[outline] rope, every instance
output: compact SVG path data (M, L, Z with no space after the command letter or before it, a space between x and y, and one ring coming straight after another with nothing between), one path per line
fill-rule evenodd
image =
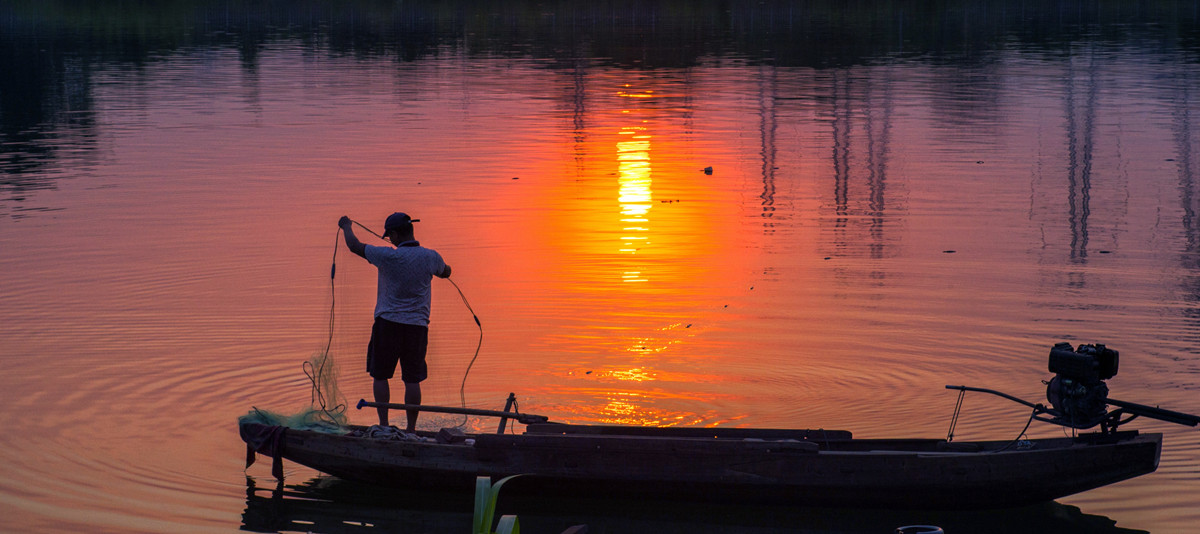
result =
M336 259L341 229L339 228L335 235L330 277L331 299L328 327L329 327L327 343L321 355L318 367L314 367L312 361L307 361L302 364L302 368L312 385L312 389L310 397L310 404L318 406L323 413L335 422L341 419L340 414L344 413L346 405L340 403L334 406L331 410L320 386L321 377L325 377L329 363L329 352L331 348L334 331L336 303L336 287L334 282L336 273Z
M1042 410L1041 404L1033 407L1033 409L1024 427L1015 439L1003 447L990 453L1002 452L1019 443L1025 434L1038 413ZM953 440L954 433L961 410L966 391L966 389L960 389L946 441L949 443Z
M325 353L328 354L332 343L334 332L335 309L336 297L336 287L334 282L336 271L336 260L341 229L335 232L335 236L331 266L331 272L330 276L331 282L331 299L329 319L328 325L329 325L327 344L325 348Z
M460 402L462 407L466 409L465 396L465 383L472 367L478 357L482 345L483 335L482 324L462 291L456 283L451 278L446 278L458 292L465 306L472 315L475 322L479 330L479 336L475 352L466 369L460 385ZM468 417L464 414L464 421L459 426L465 426Z
M953 414L946 441L949 442L953 441L954 432L961 410L966 390L960 390Z
M351 222L371 234L383 241L387 241L383 236L375 232L369 228L354 220L351 220Z
M1014 445L1018 443L1025 434L1035 417L1038 413L1038 409L1036 407L1031 413L1029 418L1025 426L1021 432L1013 441L1001 448L992 452L995 453L1002 452L1006 450Z
M516 414L520 414L519 404L517 400L514 395L513 400L513 412ZM508 425L510 434L515 434L515 424Z

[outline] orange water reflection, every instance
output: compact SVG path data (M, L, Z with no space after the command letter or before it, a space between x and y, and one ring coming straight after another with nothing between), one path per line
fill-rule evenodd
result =
M694 155L697 138L686 126L691 113L690 96L671 76L643 76L631 82L626 72L598 70L590 79L577 113L570 149L574 163L571 175L564 177L559 167L551 162L536 171L540 176L520 201L538 221L519 235L518 248L536 255L535 264L546 267L535 288L543 297L530 305L538 336L533 347L551 353L593 354L605 368L658 370L653 356L684 344L700 330L696 314L717 309L713 294L696 290L717 281L736 280L745 257L716 253L737 239L736 232L721 232L710 214L715 203L732 194L723 183L706 180ZM537 316L553 310L554 324ZM642 380L655 381L657 374L644 375ZM552 364L547 373L564 372ZM545 151L544 145L529 150Z
M953 404L940 385L962 382L1038 398L1046 344L1065 337L1112 343L1133 356L1119 378L1123 397L1195 413L1199 320L1196 94L1191 83L1153 62L1096 56L1129 76L1062 71L1055 61L1012 56L987 68L1014 69L1015 85L983 85L957 68L915 63L821 69L734 65L641 71L617 68L544 69L516 62L503 69L448 69L442 61L405 66L337 57L310 71L302 53L270 49L243 88L244 69L220 58L156 62L93 86L103 157L82 169L67 163L56 172L79 176L34 196L54 209L25 212L0 227L0 385L7 393L9 438L5 496L33 488L51 512L110 510L86 496L56 501L55 486L92 487L100 480L149 511L153 502L228 492L228 483L209 482L214 465L223 480L242 477L231 421L250 407L295 410L311 398L299 364L327 341L330 248L338 216L347 213L373 227L398 208L422 217L418 239L443 253L478 313L487 337L465 389L468 405L498 409L514 390L527 411L585 423L846 427L861 436L938 435ZM370 395L370 380L361 369L374 295L374 270L340 248L334 351L342 360L342 389L351 400ZM427 403L457 404L460 381L476 346L476 326L447 282L435 281ZM1135 489L1142 509L1194 510L1195 434L1170 436L1159 481L1173 496ZM1008 440L1026 417L980 401L966 430ZM165 452L128 465L111 459L138 456L150 443ZM1148 100L1145 79L1176 89ZM198 488L164 499L158 488Z
M551 164L539 169L551 187L537 191L527 201L531 211L540 214L539 232L529 245L544 248L555 257L574 259L572 264L562 266L562 280L581 291L609 290L608 284L617 283L647 286L633 291L660 292L696 279L704 272L685 269L707 254L695 237L698 231L706 237L715 226L701 217L715 191L706 191L708 185L697 179L701 165L692 159L690 145L696 140L682 127L689 112L687 95L653 89L654 84L672 84L670 79L643 78L634 84L614 80L620 73L597 72L595 83L600 85L582 97L587 108L577 126L572 149L577 161L573 180L564 180L560 170ZM544 207L566 204L565 208L546 211ZM538 146L529 150L541 152L546 147Z
M712 402L721 398L710 398L658 389L612 387L608 388L573 388L573 393L588 399L590 405L574 408L567 406L560 407L564 420L574 420L610 424L666 427L671 426L712 426L734 424L738 418L729 418L711 407Z
M622 72L597 72L594 88L584 98L588 111L574 138L573 152L578 155L574 179L548 178L551 188L536 193L533 206L568 203L568 207L540 213L543 218L531 247L544 249L550 262L567 259L553 270L551 293L559 294L557 327L541 331L535 345L545 358L556 360L560 354L574 354L564 366L551 361L531 367L544 369L535 380L548 386L565 373L592 386L569 394L587 403L572 412L582 419L602 418L609 422L676 424L689 417L677 406L668 406L683 384L720 382L720 376L696 377L698 361L712 359L711 349L701 345L684 348L717 319L704 320L723 307L710 300L724 296L696 290L717 281L737 280L746 256L715 252L732 245L737 232L721 232L710 213L729 191L724 183L707 180L694 156L697 137L686 127L692 113L690 95L667 76L638 78L635 82L621 81ZM577 368L580 357L594 365L584 371ZM691 416L708 409L698 399ZM678 357L681 349L688 354L686 366ZM651 383L663 383L661 388L648 388ZM564 329L562 316L571 317ZM539 384L528 384L536 394ZM535 306L545 307L546 298Z
M638 392L621 392L615 391L608 394L607 404L602 407L599 414L605 424L623 424L657 426L672 426L682 424L688 424L688 417L682 414L651 410L646 410L645 394Z
M650 156L650 143L651 135L645 133L645 127L624 127L619 134L630 139L617 143L619 194L618 200L621 210L621 222L627 224L622 229L620 253L637 254L642 248L651 245L649 234L649 214L652 207L652 170ZM640 271L626 271L622 277L624 282L647 282Z

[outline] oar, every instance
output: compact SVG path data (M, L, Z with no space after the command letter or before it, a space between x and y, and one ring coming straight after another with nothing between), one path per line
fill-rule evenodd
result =
M361 398L355 407L360 410L364 407L384 408L402 410L410 410L495 417L515 419L524 425L548 422L548 417L540 415L503 411L424 405L369 402Z

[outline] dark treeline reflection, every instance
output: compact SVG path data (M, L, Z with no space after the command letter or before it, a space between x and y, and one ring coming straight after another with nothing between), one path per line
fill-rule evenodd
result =
M613 1L571 0L539 2L464 1L392 2L362 0L341 2L180 0L148 3L74 0L31 0L0 3L0 190L5 200L20 201L29 190L52 187L55 179L42 171L63 152L84 159L95 145L92 97L93 73L100 69L138 69L161 59L207 49L236 49L245 69L255 70L259 51L273 42L285 41L331 55L411 61L447 54L486 57L521 57L545 60L549 68L573 69L579 60L636 69L687 68L706 58L728 58L780 67L798 66L830 68L898 59L986 64L993 52L1010 47L1068 54L1076 42L1144 47L1152 53L1170 52L1176 61L1195 62L1200 55L1200 15L1195 1L935 1L931 2L817 1Z
M81 53L99 59L137 64L188 47L238 47L246 61L253 62L258 47L275 39L295 39L334 53L393 56L405 61L435 55L448 46L465 54L514 55L564 59L580 57L605 58L616 64L649 67L687 67L706 55L730 55L787 66L837 66L900 56L970 55L1015 42L1024 47L1060 48L1078 40L1118 44L1145 40L1170 48L1197 50L1198 7L1194 1L936 1L932 2L659 0L524 2L471 1L391 2L361 0L340 2L179 0L154 3L50 0L4 3L0 8L6 46L21 54L19 41L36 34L38 44L26 43L53 53Z

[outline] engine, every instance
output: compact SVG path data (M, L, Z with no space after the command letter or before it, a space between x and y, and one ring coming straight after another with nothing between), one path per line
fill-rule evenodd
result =
M1104 381L1116 375L1118 369L1119 353L1100 344L1084 344L1073 350L1069 343L1064 342L1054 345L1049 354L1049 371L1056 374L1048 383L1047 399L1062 420L1071 426L1085 428L1094 425L1107 415L1108 388Z

